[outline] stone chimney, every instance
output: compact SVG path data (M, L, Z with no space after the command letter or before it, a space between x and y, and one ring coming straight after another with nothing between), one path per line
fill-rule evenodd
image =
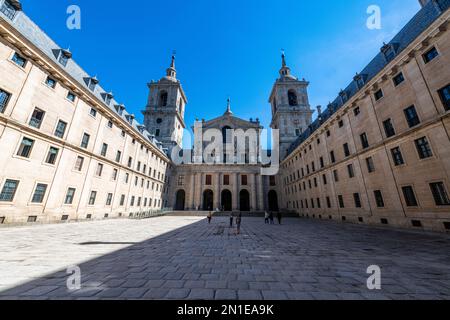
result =
M315 108L317 108L318 116L320 116L322 112L321 111L322 107L323 106L319 105Z

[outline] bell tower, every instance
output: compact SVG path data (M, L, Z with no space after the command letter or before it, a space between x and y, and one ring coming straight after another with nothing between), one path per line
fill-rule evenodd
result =
M311 124L313 112L310 107L307 89L309 84L305 79L300 80L291 74L291 69L287 66L284 51L282 54L282 66L279 72L279 76L274 85L269 100L272 110L272 116L271 129L279 129L280 145L280 159L284 159L290 146L294 143L306 128Z
M170 67L166 71L166 76L157 81L151 81L148 85L150 91L146 108L143 112L144 118L144 123L148 131L170 151L176 146L182 146L183 132L186 126L184 121L185 109L187 103L187 99L180 81L176 78L177 74L175 66L175 53L172 58Z

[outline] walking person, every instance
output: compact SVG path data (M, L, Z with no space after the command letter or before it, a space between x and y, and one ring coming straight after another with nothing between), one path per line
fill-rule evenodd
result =
M269 224L269 218L270 216L268 212L266 210L265 213L265 224Z
M238 236L240 233L241 224L242 218L242 213L239 213L236 219L236 224L237 228L236 233Z
M212 217L212 213L211 210L208 214L207 219L208 217L208 224L211 224Z
M229 217L230 221L230 228L232 228L233 227L233 223L234 217L232 212L231 212Z
M282 215L280 211L277 213L277 218L280 226L282 223Z
M273 212L270 212L269 216L270 224L273 225L274 225L274 217Z

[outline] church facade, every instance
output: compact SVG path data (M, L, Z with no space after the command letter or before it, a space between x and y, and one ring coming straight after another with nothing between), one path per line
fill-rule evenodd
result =
M310 106L307 80L297 78L289 67L283 54L279 74L268 96L267 112L271 112L272 120L270 124L276 144L269 151L261 147L264 128L258 119L242 119L234 113L230 99L216 119L196 121L193 125L194 141L192 148L183 149L183 133L188 126L184 118L189 109L188 98L178 77L174 56L164 78L148 84L149 91L142 124L117 101L112 92L102 89L98 77L87 74L74 60L71 51L60 47L23 13L20 1L0 0L0 224L47 223L136 216L144 212L213 210L254 212L287 211L309 218L444 231L450 230L450 38L448 30L450 12L448 0L420 0L422 8L391 42L382 46L380 52L326 108ZM317 112L317 119L313 121L313 110Z

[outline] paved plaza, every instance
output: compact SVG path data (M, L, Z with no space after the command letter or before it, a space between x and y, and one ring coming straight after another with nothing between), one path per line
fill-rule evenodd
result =
M286 219L283 225L265 225L262 218L243 218L242 235L236 235L228 225L228 218L214 217L210 226L202 217L173 217L167 216L145 220L110 220L81 223L0 229L0 299L260 299L450 299L450 236L442 234L431 234L304 219ZM367 290L367 267L378 264L382 271L381 290ZM67 267L77 265L81 271L81 290L69 291L66 284L68 278Z

